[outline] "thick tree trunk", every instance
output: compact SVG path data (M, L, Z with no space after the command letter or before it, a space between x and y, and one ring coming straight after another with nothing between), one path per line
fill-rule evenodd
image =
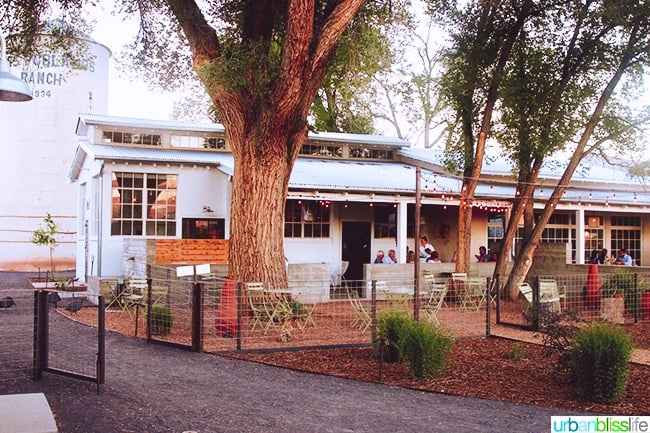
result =
M232 146L244 151L234 153L235 161L232 189L233 190L230 227L229 276L240 281L263 281L271 285L282 284L287 280L284 249L284 208L290 174L295 159L288 154L290 147L286 143L291 142L299 146L305 141L292 134L278 122L270 130L260 126L246 132L238 145ZM239 136L230 139L240 140ZM271 120L267 125L274 125ZM302 136L306 136L306 129Z
M471 229L472 209L472 205L463 205L464 200L461 200L461 203L459 207L458 230L457 248L456 255L456 263L455 268L456 272L463 272L467 273L469 271L470 251Z

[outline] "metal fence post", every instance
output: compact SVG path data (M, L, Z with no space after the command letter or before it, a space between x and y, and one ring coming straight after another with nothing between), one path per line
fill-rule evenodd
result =
M34 291L34 345L33 374L34 380L42 380L43 372L47 367L48 361L48 311L47 292L42 290Z
M99 395L99 385L105 384L105 301L103 296L99 296L98 299L98 344L96 373L97 375L97 392Z
M376 287L376 280L372 280L371 289L371 321L372 325L371 326L372 330L371 334L373 343L375 338L377 327L377 310Z
M194 282L192 286L192 350L196 352L200 352L202 347L201 336L202 308L202 283Z
M242 328L241 330L242 323L244 303L243 299L244 289L244 283L240 282L236 282L237 293L237 310L236 333L236 346L238 351L240 351L242 346Z
M486 336L490 338L491 332L491 299L492 301L491 295L492 291L491 288L491 284L492 280L488 277L487 279L486 292L486 301L487 299L486 308Z

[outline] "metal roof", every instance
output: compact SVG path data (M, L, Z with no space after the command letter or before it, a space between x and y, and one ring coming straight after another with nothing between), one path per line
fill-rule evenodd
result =
M421 193L430 199L442 198L442 195L458 195L462 187L462 178L447 173L439 164L434 152L426 149L399 149L397 153L403 161L369 160L351 160L303 157L298 158L292 171L289 186L294 192L329 191L331 199L337 199L336 193L380 194L398 196L415 194L416 165L421 166ZM71 181L75 181L86 155L94 160L107 160L178 164L212 165L228 175L233 175L234 160L231 153L226 152L154 147L132 147L113 145L95 144L84 138L79 144L69 176ZM600 180L593 171L590 175L581 174L571 181L561 202L567 206L583 203L606 206L650 205L650 188L630 181L620 181L613 175L609 180ZM516 185L508 171L495 172L495 178L483 178L477 187L475 194L476 200L509 200L514 197ZM554 182L550 179L546 186L541 178L534 194L538 205L542 205L552 191ZM599 174L607 179L608 170L598 168ZM487 164L489 173L494 164ZM321 138L333 136L328 133Z
M76 131L77 135L87 135L89 126L99 126L115 128L131 128L141 130L175 131L184 132L211 133L224 133L225 129L223 125L216 123L195 123L176 121L144 119L111 116L91 114L79 114ZM356 134L327 132L314 132L310 131L308 137L310 142L315 142L357 144L395 147L402 148L411 146L410 142L398 138L379 135Z
M398 162L357 161L310 158L298 158L293 168L290 180L290 187L302 189L316 189L338 191L388 192L397 193L415 193L415 167ZM154 147L132 147L94 144L87 140L81 140L74 161L83 160L83 153L94 160L132 161L182 164L215 165L226 174L233 175L234 160L231 153L173 149ZM428 170L422 170L423 175L436 179L437 190L447 192L458 191L461 184L458 179L439 176ZM77 177L71 173L72 181Z

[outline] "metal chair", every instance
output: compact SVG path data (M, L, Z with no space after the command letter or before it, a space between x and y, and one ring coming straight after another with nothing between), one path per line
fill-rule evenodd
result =
M346 292L348 299L354 310L355 316L352 321L352 326L357 327L362 331L366 331L372 322L371 316L369 315L359 297L358 292L354 289L347 288Z
M439 325L440 323L437 317L437 314L440 310L444 302L447 291L447 285L443 283L433 283L426 286L425 289L428 293L427 301L423 308L425 314L428 322L435 325Z

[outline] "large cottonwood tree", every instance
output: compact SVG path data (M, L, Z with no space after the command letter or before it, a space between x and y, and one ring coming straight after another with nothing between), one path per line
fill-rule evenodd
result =
M141 74L160 84L170 86L189 76L185 66L192 65L216 109L234 156L234 167L230 236L229 275L240 280L282 281L286 279L283 242L284 204L291 171L308 131L308 114L342 35L358 24L371 22L377 12L384 13L396 4L396 0L218 0L206 1L184 0L124 0L117 3L121 13L141 16L141 30L133 46L136 63L142 67ZM85 2L76 0L17 2L2 0L7 14L12 16L2 26L11 33L24 36L25 47L33 46L32 36L42 31L50 2L62 9L64 17L77 11Z

